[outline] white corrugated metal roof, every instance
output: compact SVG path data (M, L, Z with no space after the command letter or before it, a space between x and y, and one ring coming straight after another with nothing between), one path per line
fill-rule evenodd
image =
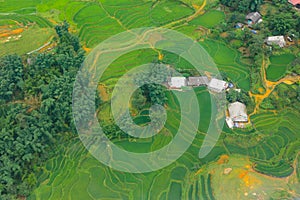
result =
M209 89L210 89L216 92L220 92L225 89L226 89L228 85L226 81L221 80L214 78L212 78L208 85Z
M230 118L231 118L233 122L246 122L248 121L247 110L246 112L246 107L243 103L239 102L235 102L230 104L229 103L228 109Z
M180 88L187 85L187 82L185 77L171 77L169 84L170 87L173 88Z

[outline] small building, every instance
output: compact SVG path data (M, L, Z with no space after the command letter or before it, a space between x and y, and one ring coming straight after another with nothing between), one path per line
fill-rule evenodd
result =
M272 36L268 37L265 41L268 45L275 45L273 44L280 46L281 48L285 46L286 44L286 40L285 42L284 36Z
M207 86L209 82L208 77L206 76L200 76L198 77L189 77L187 82L188 86L194 86L192 87L203 86Z
M170 89L180 89L185 86L187 86L187 81L185 77L170 77L168 80L168 84Z
M299 8L300 10L300 0L288 0L288 2L297 8Z
M228 85L229 84L225 81L214 78L212 78L208 85L208 89L214 92L220 93L221 92L225 90L226 88L227 90Z
M235 28L239 29L244 27L244 24L242 23L236 23L235 26Z
M260 13L256 12L253 12L249 13L246 17L247 23L249 26L253 25L257 23L260 23L262 20L262 15L261 17Z
M237 101L237 102L232 103L228 105L228 115L226 118L226 122L229 128L231 128L231 129L235 127L240 128L244 128L246 123L248 122L248 117L246 109L246 105L245 105L242 103Z

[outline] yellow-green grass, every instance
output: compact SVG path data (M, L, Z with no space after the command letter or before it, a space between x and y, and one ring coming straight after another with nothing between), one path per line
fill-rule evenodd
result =
M49 41L49 40L54 34L54 30L51 28L40 28L36 26L32 26L34 27L30 27L23 32L18 35L22 35L21 39L16 40L12 35L12 38L8 41L10 42L5 42L6 39L1 41L2 42L0 46L0 56L2 56L15 53L20 55L25 54L40 47Z
M295 59L295 56L292 54L283 54L279 55L275 55L270 57L270 61L271 63L268 67L266 71L268 80L275 81L279 79L285 75L287 69L289 64Z
M290 187L294 185L294 183L287 183L286 179L274 178L262 175L250 169L253 163L249 161L247 157L234 155L229 157L229 162L222 164L212 163L203 173L203 174L211 172L212 174L212 186L214 189L214 193L215 199L222 199L226 200L235 199L255 199L259 196L264 197L264 199L268 199L274 196L274 193L279 190L290 191ZM227 168L232 168L231 174L226 175L224 174L224 170Z
M216 10L212 10L210 11L209 11L203 15L199 16L190 22L191 25L198 26L202 26L208 28L212 28L219 24L225 20L225 14L223 12Z

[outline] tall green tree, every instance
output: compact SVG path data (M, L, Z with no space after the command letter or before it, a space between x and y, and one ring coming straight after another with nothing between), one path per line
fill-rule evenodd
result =
M14 98L20 98L24 95L23 94L22 90L24 85L23 76L24 76L23 71L24 67L22 61L20 57L16 55L9 55L0 59L0 95L2 100L9 101L13 99Z
M291 13L279 13L275 15L275 16L270 19L269 24L269 29L272 30L273 35L282 35L287 34L290 30L295 24L295 19L294 21L293 17Z

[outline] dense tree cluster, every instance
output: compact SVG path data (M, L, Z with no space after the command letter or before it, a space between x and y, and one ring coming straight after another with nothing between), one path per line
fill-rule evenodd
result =
M0 199L13 199L23 196L27 196L32 188L36 185L37 181L35 175L38 166L44 162L55 149L55 141L71 137L74 129L73 120L71 109L73 85L77 71L84 59L84 52L81 48L77 37L72 35L68 31L68 24L65 23L55 28L58 36L56 39L57 46L49 52L35 55L31 55L27 58L14 55L6 56L0 59L0 93L1 99L0 104L0 125L1 129L0 146Z
M243 13L251 11L256 11L263 2L263 0L220 0L221 4L227 6L236 11L243 12Z
M155 84L155 82L166 82L167 77L171 76L170 75L170 71L168 70L164 67L162 65L156 64L156 65L152 67L150 72L142 72L138 75L134 81L138 84L136 85L142 85L139 83L143 83L145 79L146 80L150 83L148 84L144 84L141 88L141 92L137 94L143 95L146 99L146 101L152 104L156 104L163 105L166 103L167 99L165 95L166 91L166 88L160 84ZM137 99L142 99L144 98L138 96ZM134 102L138 100L134 100L133 102Z
M18 98L22 97L22 88L24 84L23 78L24 74L23 72L24 68L21 58L16 55L10 55L0 59L0 73L1 77L0 84L0 92L1 100L5 101L9 101L15 98L13 97Z

